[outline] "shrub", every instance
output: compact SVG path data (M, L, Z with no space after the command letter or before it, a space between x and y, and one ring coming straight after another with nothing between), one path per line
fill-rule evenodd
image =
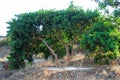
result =
M87 50L88 51L92 53L93 53L97 54L94 57L95 64L96 63L102 64L105 63L109 63L109 59L116 59L120 54L119 55L120 51L120 33L117 26L114 25L116 24L114 24L109 20L105 20L107 19L99 21L93 26L94 27L88 28L87 32L83 34L81 42L81 46ZM107 62L102 62L102 59L105 58Z

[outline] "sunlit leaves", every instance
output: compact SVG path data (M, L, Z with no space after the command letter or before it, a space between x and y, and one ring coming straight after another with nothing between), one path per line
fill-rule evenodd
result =
M102 19L99 21L94 25L93 26L93 27L88 29L86 33L83 34L81 42L82 47L89 51L89 52L96 53L95 60L99 62L96 63L100 63L101 65L101 62L100 62L102 59L103 58L114 59L120 55L119 52L120 54L120 32L118 28L118 26L116 26L114 22L114 25L110 19L105 20L107 19L104 19L106 18ZM105 54L106 56L106 57L104 56ZM100 56L102 57L99 57Z

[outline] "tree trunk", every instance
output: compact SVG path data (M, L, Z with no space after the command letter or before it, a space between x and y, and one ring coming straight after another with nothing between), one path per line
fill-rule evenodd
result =
M70 58L71 60L74 55L74 50L72 45L71 49L71 53Z
M40 38L46 46L50 51L52 55L53 55L55 59L55 63L57 64L58 62L58 58L57 54L55 54L54 50L48 45L46 41L41 38Z
M67 44L65 47L66 51L66 59L65 62L66 60L66 65L68 65L70 58L69 48Z

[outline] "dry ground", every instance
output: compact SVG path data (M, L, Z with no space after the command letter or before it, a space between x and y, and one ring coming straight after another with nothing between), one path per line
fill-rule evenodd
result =
M75 55L73 59L72 58L70 62L67 66L79 67L83 66L81 67L94 67L94 69L87 70L83 71L77 70L68 70L70 71L64 70L48 70L47 67L54 66L55 66L53 62L51 61L44 61L46 60L41 61L36 64L35 64L32 66L28 65L25 69L9 71L6 71L3 69L0 70L0 80L120 80L120 66L118 65L112 65L114 66L106 65L102 66L96 65L93 64L92 60L88 59L85 58L83 54L77 54L79 55ZM4 58L7 56L9 52L10 52L9 47L4 47L0 48L0 60L3 61L7 58ZM46 66L46 70L45 68Z

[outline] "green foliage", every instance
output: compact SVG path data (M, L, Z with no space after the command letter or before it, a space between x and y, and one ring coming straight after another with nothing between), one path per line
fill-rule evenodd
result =
M105 19L101 19L101 21L99 21L92 26L94 27L88 28L87 32L83 34L81 42L81 46L90 52L95 53L98 55L94 56L95 62L102 64L101 62L102 58L110 59L114 59L118 57L119 55L120 57L120 33L118 27L117 25L116 27L116 23L111 23L115 21L111 21L111 19L107 19L103 18Z
M74 6L72 1L70 5L67 9L63 10L40 10L36 12L27 13L16 15L16 18L15 18L8 22L9 25L8 30L9 28L8 34L8 38L11 48L11 52L8 58L9 60L10 67L11 69L15 69L24 68L25 66L25 62L26 60L31 63L33 60L32 56L35 54L42 53L46 59L51 55L55 57L52 52L52 51L56 54L58 58L62 58L65 55L72 52L73 45L78 44L76 43L81 43L80 45L85 49L92 53L98 53L94 55L94 59L96 63L105 64L100 60L105 58L106 62L104 63L109 63L109 59L115 59L118 55L119 57L120 49L120 36L119 27L120 21L119 14L119 10L114 11L114 16L107 16L107 19L106 17L99 14L99 11L95 10L95 11L88 10L86 11L78 7ZM42 26L41 30L37 27ZM51 48L49 50L48 46L49 47Z
M94 56L94 62L97 63L101 64L102 65L106 64L110 64L110 58L108 58L108 55L104 54L98 54Z
M114 11L114 16L120 18L120 8L116 9Z
M120 31L120 8L117 9L115 9L113 13L114 15L114 23L116 23L116 27L117 25Z
M118 58L116 56L118 55L113 52L109 52L105 54L95 54L94 57L94 63L103 65L108 64L110 64L112 60L116 60Z
M98 8L101 12L102 10L102 14L104 11L104 14L109 15L109 12L110 14L112 10L120 9L119 8L120 4L120 0L92 0L94 1L98 4Z
M25 62L23 61L27 60L31 62L32 60L32 56L31 56L34 51L33 52L34 45L35 47L34 42L35 44L34 39L35 38L34 35L35 35L34 30L35 28L30 26L34 25L32 24L33 22L31 19L35 18L34 17L32 13L28 13L32 15L31 16L27 14L16 15L17 18L13 19L11 19L13 20L7 23L10 25L8 33L8 36L11 48L11 52L9 57L8 57L10 65L11 70L12 69L17 69L26 67L25 66ZM33 47L31 47L32 45Z
M25 60L29 61L27 62L32 62L32 55L35 54L39 53L43 53L45 58L47 58L51 55L52 55L50 50L46 45L47 44L55 53L58 57L58 58L62 58L66 53L67 52L65 48L67 45L69 53L72 51L70 51L72 47L72 46L80 41L81 36L86 29L86 26L90 26L97 21L98 15L99 17L99 12L97 11L93 11L89 10L85 11L82 9L78 7L75 7L71 2L71 4L67 9L63 10L40 10L36 12L20 14L21 15L16 15L16 18L12 19L8 24L11 25L7 28L9 29L8 34L10 44L11 48L11 52L9 57L8 57L11 69L15 69L24 68L25 66ZM37 27L41 26L39 25L43 26L42 30L39 30ZM45 43L46 41L46 44Z
M107 7L108 6L115 7L115 8L119 7L120 3L120 1L118 0L93 0L98 3L100 8L102 9Z

